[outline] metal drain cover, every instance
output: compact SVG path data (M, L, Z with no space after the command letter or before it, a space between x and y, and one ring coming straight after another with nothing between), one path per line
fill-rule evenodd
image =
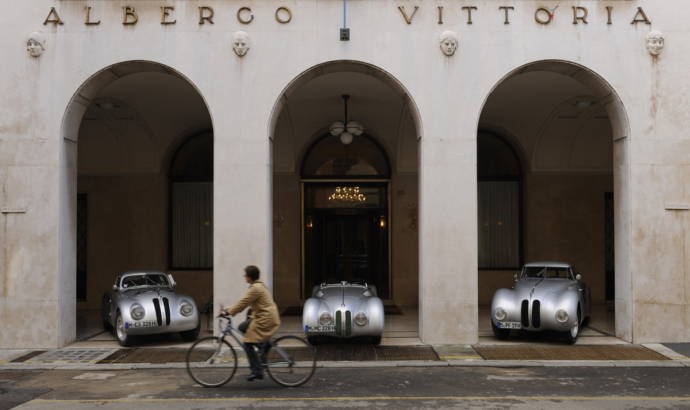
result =
M67 348L47 352L26 360L25 363L96 363L119 349L87 349Z

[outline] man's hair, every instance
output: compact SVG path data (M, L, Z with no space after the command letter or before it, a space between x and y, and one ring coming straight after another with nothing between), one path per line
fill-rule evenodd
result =
M251 279L253 281L254 281L258 280L260 276L260 272L259 268L253 265L248 265L250 266L245 267L245 275Z

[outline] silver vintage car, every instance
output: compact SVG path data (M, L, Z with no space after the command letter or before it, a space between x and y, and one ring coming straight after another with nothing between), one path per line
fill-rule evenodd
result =
M131 344L132 336L179 332L184 340L195 340L200 332L199 312L193 297L174 292L175 282L172 275L154 271L139 271L119 274L112 289L103 296L102 307L102 317L104 326L107 330L114 329L116 337L121 345L126 346Z
M498 289L494 295L491 308L491 325L496 338L507 339L511 330L520 329L531 331L549 330L562 332L568 343L575 343L581 328L591 315L591 300L590 289L586 286L581 277L570 264L559 262L535 262L524 265L520 274L515 276L515 286L511 289Z
M331 281L314 287L312 293L312 297L305 302L302 321L304 331L310 343L315 344L320 336L327 336L341 338L368 337L375 344L379 344L383 335L385 319L383 301L377 297L376 287L361 281L343 281L339 282Z

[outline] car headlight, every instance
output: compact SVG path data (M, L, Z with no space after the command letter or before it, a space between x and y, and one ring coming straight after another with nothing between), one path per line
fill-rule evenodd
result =
M556 312L555 317L558 322L563 323L567 322L569 317L567 312L566 311L561 309Z
M183 316L187 317L191 315L193 312L193 305L187 301L183 301L180 306L180 312Z
M131 317L135 320L141 320L145 315L145 311L143 307L139 303L132 305L130 309L130 313Z
M320 325L332 325L334 322L333 318L331 314L327 312L325 312L320 315L319 320Z
M354 321L356 325L360 326L364 326L368 323L368 319L365 313L361 312L355 315Z
M494 314L495 319L499 321L502 321L506 319L507 315L506 311L503 308L499 307L495 309Z

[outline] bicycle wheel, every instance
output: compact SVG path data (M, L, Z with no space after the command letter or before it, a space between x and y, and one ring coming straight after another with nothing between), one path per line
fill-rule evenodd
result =
M227 341L219 337L210 336L199 340L192 345L189 349L186 356L186 368L188 373L193 380L204 387L218 387L228 382L234 375L237 369L237 356L235 351Z
M265 362L269 376L277 383L283 386L290 387L297 387L307 382L314 375L316 364L316 350L305 340L295 336L284 336L275 340L269 345Z

